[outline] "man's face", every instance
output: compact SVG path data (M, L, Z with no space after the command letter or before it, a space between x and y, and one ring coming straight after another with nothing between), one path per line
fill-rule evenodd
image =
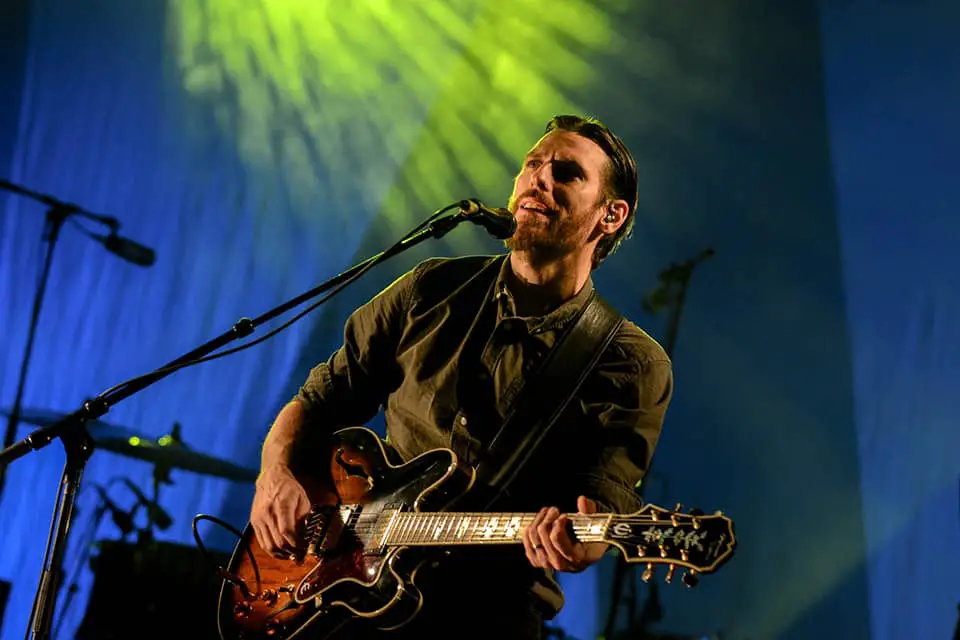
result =
M605 176L608 158L600 147L589 139L568 131L558 130L545 135L527 155L520 173L516 176L512 195L507 206L517 220L517 232L505 243L510 250L533 251L549 256L564 255L585 245L595 231L603 212Z

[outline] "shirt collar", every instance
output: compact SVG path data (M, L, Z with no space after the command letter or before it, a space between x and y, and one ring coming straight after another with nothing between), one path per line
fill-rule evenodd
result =
M549 313L543 316L523 318L527 323L531 332L535 332L559 329L566 325L589 300L594 290L593 279L589 276L580 291L574 296ZM494 300L497 305L497 323L507 318L517 318L514 299L508 285L508 274L511 267L508 253L503 260L495 283L493 295Z

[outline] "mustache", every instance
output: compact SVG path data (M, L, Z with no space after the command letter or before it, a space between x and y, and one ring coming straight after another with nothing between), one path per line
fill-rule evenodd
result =
M550 211L556 211L556 204L548 201L541 192L528 190L517 196L511 200L510 205L511 210L515 212L519 202L525 200L533 200L546 208Z

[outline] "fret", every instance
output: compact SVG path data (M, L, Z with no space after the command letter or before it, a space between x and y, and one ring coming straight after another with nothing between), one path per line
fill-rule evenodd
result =
M410 532L410 519L405 512L400 517L400 525L397 532L397 538L396 542L401 543L406 542Z
M422 542L429 537L429 533L432 527L432 523L436 516L432 513L426 515L421 519L422 524L419 528L418 535L418 542Z
M400 510L395 510L392 514L389 520L384 527L382 536L380 538L380 545L381 549L386 546L391 532L395 527L400 516Z
M406 543L412 541L412 528L415 521L410 516L410 514L404 514L404 520L402 536L402 542Z
M466 515L461 517L456 532L456 537L458 540L462 540L464 535L468 529L471 520L471 516Z
M420 531L423 526L424 520L424 516L421 514L411 514L412 523L409 542L411 543L415 543L419 541Z
M492 534L492 527L494 527L496 523L496 516L490 516L484 520L484 523L481 530L480 539L483 540L488 540Z
M415 543L422 543L428 535L431 520L434 516L431 512L426 514L422 514L419 518L418 524L416 528L416 534L414 540Z
M508 539L514 539L520 533L521 527L521 517L513 517L505 524L504 533L504 537Z

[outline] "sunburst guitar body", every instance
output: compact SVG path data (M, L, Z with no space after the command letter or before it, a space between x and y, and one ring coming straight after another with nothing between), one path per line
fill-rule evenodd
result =
M299 556L279 560L260 547L249 523L245 527L225 571L217 612L222 640L279 640L335 637L350 620L363 619L381 629L399 628L415 618L423 602L416 577L425 565L442 560L445 551L469 545L521 544L523 529L533 521L534 513L489 513L452 510L474 485L474 470L460 463L454 451L437 448L403 463L374 432L364 427L350 427L333 433L326 463L319 470L328 476L301 479L314 506L304 525L305 549ZM672 511L648 504L634 514L570 515L575 536L583 542L603 541L619 549L625 562L646 564L645 580L657 565L667 565L666 581L681 567L685 585L694 586L698 574L713 573L732 557L736 546L733 522L720 512L709 515Z

